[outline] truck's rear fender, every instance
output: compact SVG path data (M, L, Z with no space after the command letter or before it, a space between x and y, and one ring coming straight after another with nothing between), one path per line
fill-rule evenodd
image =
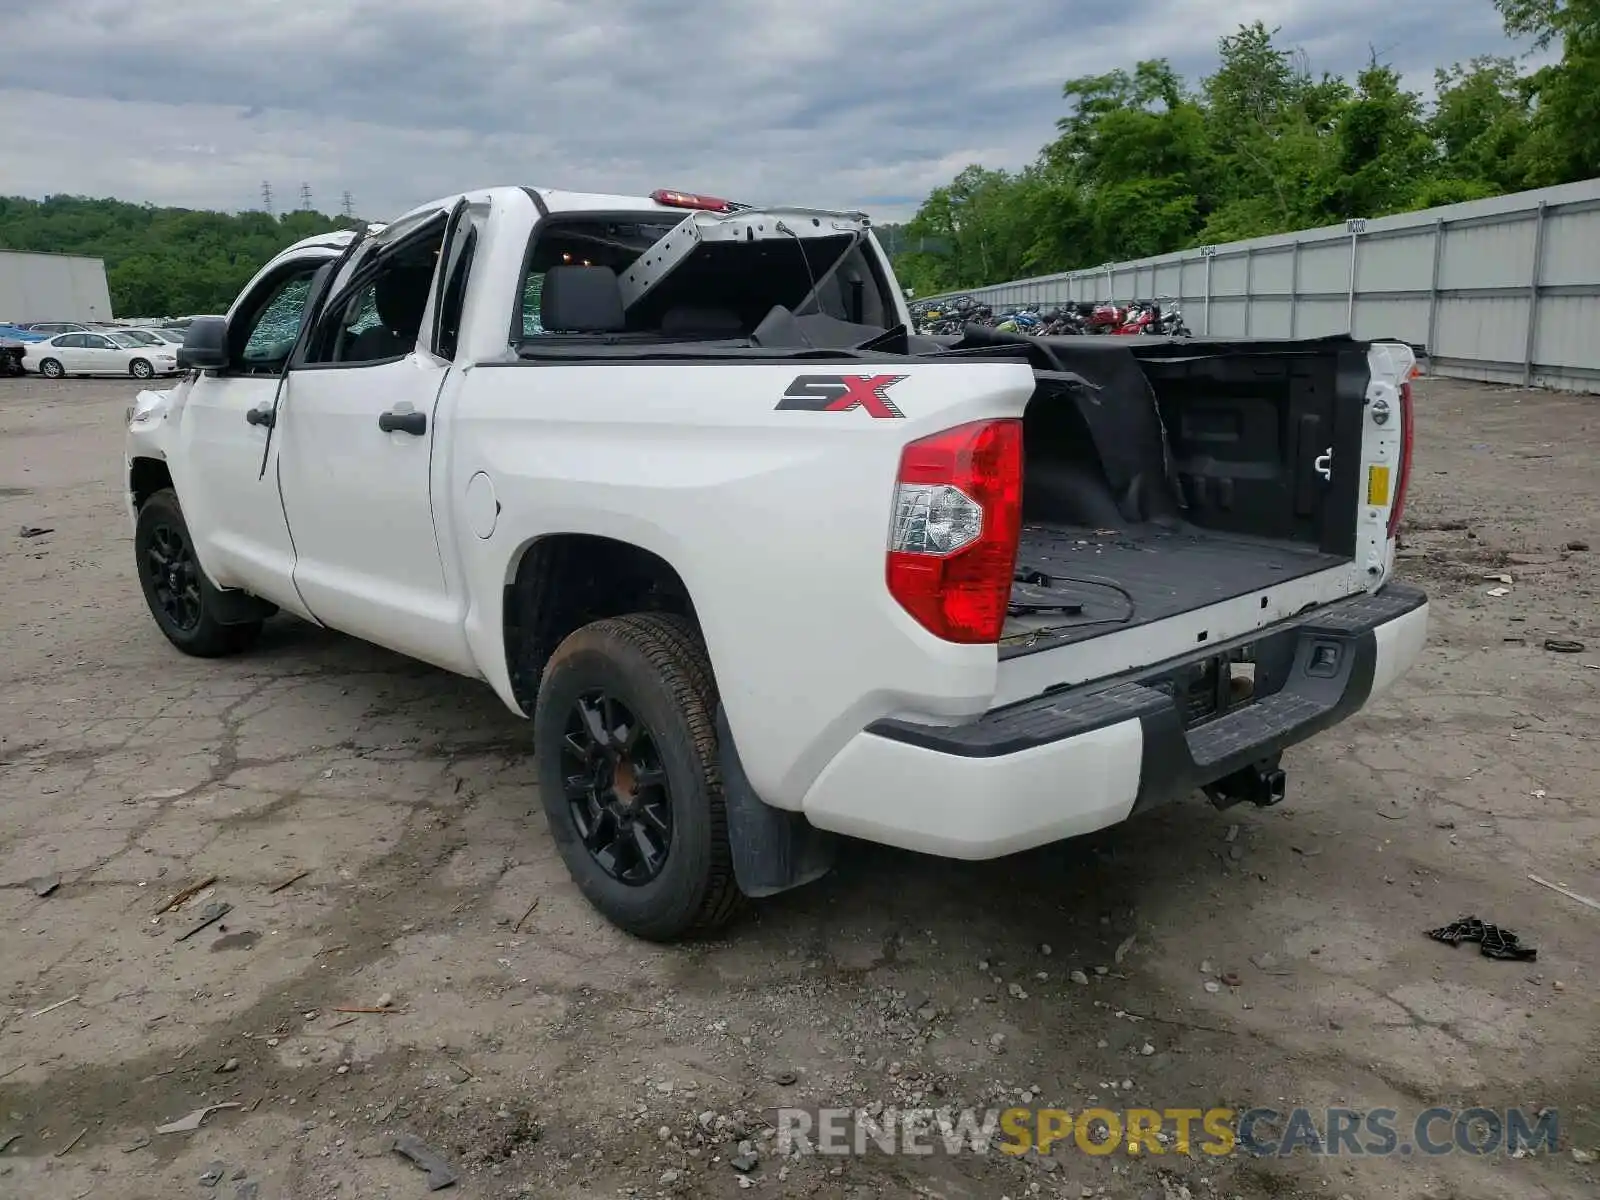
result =
M506 595L531 547L550 535L584 535L638 548L671 566L702 629L729 724L752 787L768 804L797 809L810 782L848 738L879 717L913 713L925 721L967 719L987 709L996 686L996 648L946 643L923 630L889 595L885 582L886 541L900 450L910 440L971 420L1020 416L1034 387L1030 369L1021 363L932 363L893 359L866 363L801 361L478 365L469 371L457 402L448 473L449 503L472 599L467 631L480 667L508 704L522 710L506 664ZM892 403L829 410L821 399L838 376L896 378L882 392Z

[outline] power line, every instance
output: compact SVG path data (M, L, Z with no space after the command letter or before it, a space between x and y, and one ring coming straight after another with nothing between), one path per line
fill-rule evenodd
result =
M273 200L273 192L272 187L269 181L263 181L261 185L261 194L264 210L270 215L274 213Z

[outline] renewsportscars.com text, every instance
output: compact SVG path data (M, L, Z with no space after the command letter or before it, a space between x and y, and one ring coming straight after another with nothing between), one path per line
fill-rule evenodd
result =
M1006 1109L898 1108L777 1109L777 1150L779 1154L863 1155L869 1153L916 1155L969 1153L1126 1155L1289 1156L1297 1153L1315 1156L1510 1155L1556 1150L1559 1140L1559 1115L1552 1109L1429 1108L1408 1115L1392 1109L1224 1108L1111 1109L1011 1108Z

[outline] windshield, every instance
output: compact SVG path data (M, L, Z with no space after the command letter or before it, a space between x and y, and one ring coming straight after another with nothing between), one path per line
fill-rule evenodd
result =
M153 334L138 330L130 330L114 335L114 338L128 338L139 344L146 345L159 345L161 340Z
M113 343L120 347L125 348L134 349L139 348L142 343L135 338L129 335L121 333L112 333L107 335Z

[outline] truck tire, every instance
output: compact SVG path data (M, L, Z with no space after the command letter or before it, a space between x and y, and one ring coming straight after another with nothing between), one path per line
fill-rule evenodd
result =
M594 622L566 637L549 660L540 685L533 719L537 776L552 835L575 883L593 906L617 927L649 941L667 942L718 928L734 916L743 900L734 876L715 733L716 693L710 666L699 636L687 620L667 614L637 614Z
M139 577L147 604L160 630L177 649L195 657L220 657L240 652L255 642L264 624L259 619L227 625L217 620L219 595L201 569L175 492L169 488L152 493L139 508L134 539Z

